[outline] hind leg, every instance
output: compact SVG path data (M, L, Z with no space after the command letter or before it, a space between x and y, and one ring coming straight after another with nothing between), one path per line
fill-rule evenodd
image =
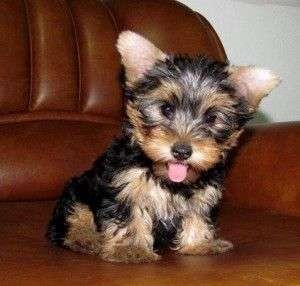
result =
M92 211L88 207L88 206L80 203L76 203L73 207L72 213L66 218L68 225L68 230L64 240L63 245L75 251L78 251L90 254L99 254L101 250L101 241L100 234L97 229Z

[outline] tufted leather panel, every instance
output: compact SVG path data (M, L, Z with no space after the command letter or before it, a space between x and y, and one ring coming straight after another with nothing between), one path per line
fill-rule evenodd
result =
M181 4L170 0L158 1L110 1L88 0L2 0L0 4L0 35L1 39L0 52L1 69L0 74L0 122L11 121L36 120L48 118L55 119L56 114L61 119L65 115L66 119L89 120L95 121L97 115L118 119L122 109L122 99L119 83L119 59L115 46L117 35L121 30L130 29L139 32L152 40L165 51L175 53L179 52L192 54L203 53L219 59L225 59L225 54L222 46L214 31L204 18Z
M120 92L118 80L119 70L119 60L117 52L115 48L115 44L117 37L117 29L113 19L108 10L104 8L100 1L88 0L86 1L70 1L70 10L73 16L76 33L79 55L79 65L81 73L80 101L81 109L84 113L89 113L102 114L108 116L119 114L122 102Z
M211 26L204 18L183 5L171 0L149 1L121 0L117 1L83 0L1 0L0 4L0 193L0 199L10 200L15 199L37 199L52 198L57 196L67 178L87 168L118 131L122 109L122 98L119 81L120 61L115 45L118 33L125 29L134 30L153 40L160 48L173 53L204 53L219 59L226 59L223 47Z
M29 101L30 91L30 67L28 37L28 33L25 8L22 1L2 0L4 1L0 1L0 115L16 112L21 112L27 110Z
M30 56L31 64L31 92L29 110L76 110L78 98L77 93L78 90L77 85L78 79L76 49L76 45L74 39L72 23L71 17L68 16L68 8L65 2L41 0L40 1L32 0L26 0L27 19L29 28L29 43L31 52Z

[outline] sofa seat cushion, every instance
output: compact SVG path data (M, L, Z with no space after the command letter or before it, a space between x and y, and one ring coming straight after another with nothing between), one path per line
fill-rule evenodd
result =
M102 153L105 148L119 131L119 124L107 121L102 123L58 120L46 120L42 121L13 123L0 125L0 200L15 200L56 198L62 190L64 184L71 176L78 175L87 168L89 168L98 155Z
M235 248L232 252L217 256L182 256L167 252L163 256L162 260L154 263L135 265L113 264L104 262L98 257L73 252L52 246L43 236L54 205L54 201L45 201L43 202L0 202L0 267L1 285L136 285L266 285L299 285L300 279L300 240L299 236L300 222L299 218L280 215L262 211L235 208L225 205L221 210L220 222L221 236L234 242Z

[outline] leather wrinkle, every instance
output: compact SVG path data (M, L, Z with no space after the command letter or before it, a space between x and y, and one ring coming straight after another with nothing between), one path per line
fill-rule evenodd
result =
M27 109L29 112L31 108L32 96L32 91L33 73L33 61L32 63L33 58L32 53L33 53L32 46L32 39L31 26L30 19L28 11L28 5L27 0L23 0L24 5L25 9L25 15L27 24L28 38L29 50L30 68L30 77L29 88L29 96L27 105Z
M105 7L111 17L112 22L113 22L117 33L120 33L121 32L115 16L113 12L110 8L106 3L102 1L103 6Z
M72 11L69 4L69 1L67 0L66 3L67 7L72 23L73 29L73 33L76 47L77 55L77 65L78 83L78 98L77 102L78 106L78 111L81 112L82 112L81 99L81 90L82 86L81 79L82 77L81 68L80 51L78 39L78 32Z
M31 31L34 35L32 39L33 74L31 107L33 111L44 110L63 110L70 111L77 110L77 98L74 96L77 91L77 85L78 79L76 63L76 48L72 29L73 29L66 1L57 0L53 1L28 1L29 9L29 14L32 18L31 20L32 24Z

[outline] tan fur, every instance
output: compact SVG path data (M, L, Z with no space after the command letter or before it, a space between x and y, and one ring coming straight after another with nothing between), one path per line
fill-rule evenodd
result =
M122 262L139 262L154 261L160 258L157 254L153 252L152 220L150 218L148 213L143 211L140 207L135 206L132 210L132 220L125 226L121 227L113 223L111 224L104 230L103 235L102 258L109 261Z
M178 139L178 136L172 132L169 131L164 129L163 127L158 126L150 130L152 131L143 138L143 145L141 146L146 154L155 162L156 161L167 161L171 159L170 148Z
M205 214L209 212L210 207L216 205L221 197L221 191L211 186L201 191L199 190L188 200L181 195L171 194L167 191L163 189L150 178L146 178L146 170L136 168L125 171L116 177L114 182L114 186L118 186L126 184L126 186L117 198L123 201L128 200L136 207L132 217L139 217L133 220L134 224L132 226L136 232L132 232L140 241L148 243L146 248L152 244L150 237L150 230L152 226L152 220L155 218L163 220L171 219L177 215L181 215L184 217L183 221L182 230L177 239L178 246L175 248L182 253L195 254L202 254L217 251L217 244L214 238L214 229L205 220ZM133 245L141 245L141 243L136 244L136 237L133 241L131 236L130 240ZM142 241L140 237L144 238Z
M226 141L223 145L223 149L225 150L229 150L233 147L234 147L238 144L238 140L241 135L244 131L244 129L240 130L239 130L233 133Z
M211 108L219 108L223 110L229 108L229 110L234 103L233 99L227 94L226 93L222 93L214 92L216 93L211 93L208 95L206 95L205 99L202 103L200 108L200 113L204 113L207 110Z
M153 211L148 211L146 205L151 205L151 202L144 201L147 193L152 192L148 188L153 188L154 184L149 184L146 179L146 172L144 169L135 168L127 170L118 175L112 183L113 187L118 187L126 185L117 197L118 200L123 201L128 200L131 205L132 205L131 218L128 224L126 224L123 228L113 223L106 228L103 233L103 246L102 257L107 260L111 261L136 262L150 261L159 259L159 256L153 252L153 238L152 233Z
M206 216L207 216L211 208L212 207L218 204L219 201L222 197L222 193L221 189L213 187L214 186L207 186L202 191L196 190L194 196L190 199L190 203L192 206L193 212Z
M181 232L178 233L176 241L177 243L175 250L182 254L193 255L213 253L221 253L230 250L233 246L231 242L215 238L215 228L210 224L207 216L211 207L217 204L221 196L221 191L209 185L203 192L198 192L190 199L190 210L183 218Z
M215 238L215 230L207 216L211 207L217 204L222 195L220 190L208 185L204 190L200 191L198 190L192 198L188 200L187 205L184 209L181 231L179 232L175 241L176 245L173 249L183 254L193 255L224 252L232 248L232 244L229 242Z
M95 225L93 215L86 205L77 203L74 207L71 215L66 219L69 224L69 230L64 242L65 245L75 251L85 252L84 253L100 255L105 260L119 262L141 262L155 260L159 259L159 256L153 252L152 220L147 212L144 212L137 204L132 210L132 217L130 222L125 225L117 225L114 221L107 223L103 232L98 232ZM140 189L141 185L134 185ZM139 181L136 180L134 184L135 184Z
M200 254L207 254L206 248L207 242L213 240L214 236L214 232L213 228L209 226L200 215L196 213L192 213L187 215L183 218L182 225L182 230L179 234L177 238L177 245L175 249L184 254L196 254L196 252Z
M192 156L190 160L193 165L198 171L202 170L206 170L208 169L213 165L218 162L222 153L222 149L220 145L216 143L214 139L206 138L208 139L197 140L199 141L194 141L192 144L193 148L193 152Z
M127 114L130 119L130 122L133 124L134 128L133 138L132 139L141 144L144 140L145 135L142 126L141 115L139 111L136 108L134 104L135 103L129 102L127 105Z
M178 244L177 249L182 253L200 253L200 242L206 243L206 237L212 239L214 232L210 225L200 218L209 207L216 204L221 196L220 190L210 187L200 191L198 190L192 198L187 200L183 196L174 194L172 195L166 190L161 188L152 178L147 178L146 169L136 168L132 168L117 175L113 181L112 186L117 187L123 186L123 189L117 197L120 202L128 202L132 205L131 217L128 223L119 224L114 221L108 222L104 225L101 233L97 231L92 212L85 205L77 203L74 207L72 213L67 220L70 226L65 241L65 245L76 251L99 255L105 260L119 262L137 262L154 261L160 258L157 254L153 252L153 240L152 231L154 219L165 220L171 219L178 215L182 215L184 218L182 229L177 239ZM203 243L201 247L205 247Z
M64 244L74 250L91 254L99 254L101 249L101 241L100 234L96 230L96 226L94 220L93 213L89 210L88 206L78 203L73 207L72 215L68 216L67 221L69 224L69 229L65 239Z
M113 183L113 186L120 186L126 184L125 188L121 191L117 198L121 201L129 201L137 210L139 209L143 211L135 213L138 214L143 213L146 219L145 221L149 226L151 221L155 218L166 220L170 218L173 218L177 211L181 211L175 209L175 205L173 203L175 195L171 195L170 192L160 187L161 186L151 178L147 178L146 169L134 168L123 172L116 177Z
M123 172L116 177L112 185L116 187L127 184L124 188L120 193L117 198L121 201L129 200L129 202L143 210L144 215L148 214L151 219L152 219L156 216L162 219L166 219L173 216L174 212L174 209L170 203L172 198L171 194L166 190L161 188L159 184L155 182L152 178L147 177L146 169L137 168L133 168Z
M158 127L153 128L148 136L143 137L143 143L142 147L145 153L154 161L153 168L154 173L159 176L167 177L167 165L165 162L173 159L171 153L170 154L171 146L179 140L177 135L158 126ZM200 175L199 171L208 169L213 163L217 162L221 153L219 149L220 146L214 143L214 140L204 140L197 142L191 141L192 139L188 134L184 137L180 137L181 142L188 142L192 144L193 150L193 155L189 161L190 164L192 164L188 171L186 179L183 181L186 183L190 182L195 182Z
M178 100L180 100L182 96L182 91L181 86L177 83L173 81L161 80L161 84L159 87L152 91L146 95L155 98L159 98L166 101L170 101L174 98L172 97L177 97Z

